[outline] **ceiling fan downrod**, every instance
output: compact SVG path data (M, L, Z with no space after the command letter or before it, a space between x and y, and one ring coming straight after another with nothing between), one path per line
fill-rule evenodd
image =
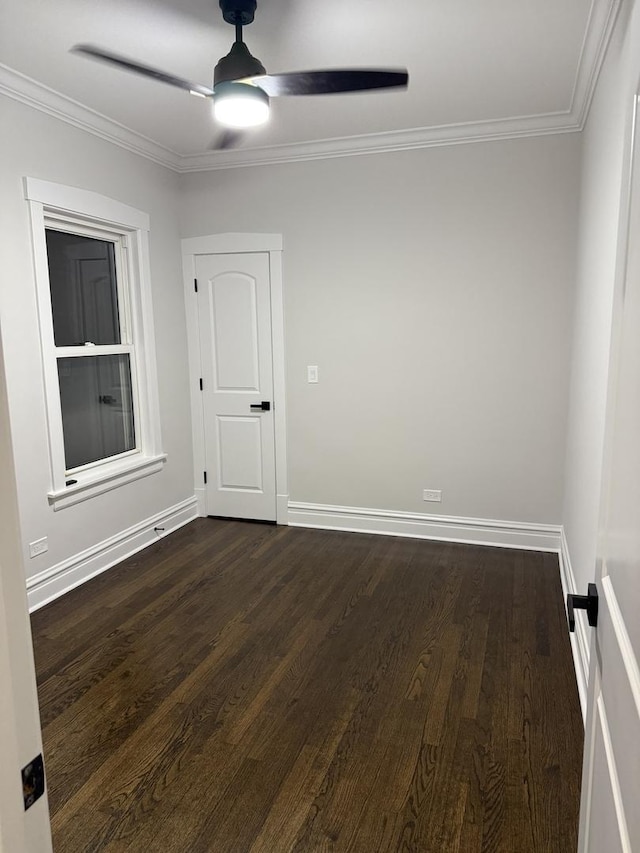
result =
M266 70L260 61L252 55L243 40L242 27L253 21L256 7L256 0L220 0L220 6L223 12L224 20L235 26L236 38L229 53L218 61L214 71L214 88L221 83L231 82L266 74Z

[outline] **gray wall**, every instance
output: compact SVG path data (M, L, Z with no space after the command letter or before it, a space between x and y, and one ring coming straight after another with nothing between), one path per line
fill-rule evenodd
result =
M3 133L0 161L0 254L3 263L0 284L0 308L24 553L28 577L34 575L164 510L193 495L186 341L180 250L176 208L178 175L87 133L9 99L0 97L0 126L11 131ZM169 459L162 472L54 513L46 500L50 482L41 357L28 214L22 182L26 175L98 192L147 212L151 217L150 252L163 445ZM32 560L28 556L27 543L43 536L49 537L49 552Z
M284 263L290 493L295 501L530 522L560 523L580 155L580 136L566 135L185 175L181 184L181 236L237 231L280 232L284 235ZM441 505L422 501L422 488L443 489ZM306 384L306 364L319 364L320 384Z
M1 121L14 129L3 141L0 175L3 272L0 298L24 550L28 576L35 574L193 495L185 332L179 237L234 231L282 232L285 243L285 298L291 499L315 503L519 521L560 523L581 139L574 134L178 176L82 131L8 99L0 99ZM34 282L22 177L26 175L94 190L147 211L151 217L151 254L163 441L170 458L163 473L54 514L48 504L49 472ZM30 561L27 542L48 535L50 552ZM441 505L422 501L423 488L443 489ZM320 384L306 384L306 364L319 364Z

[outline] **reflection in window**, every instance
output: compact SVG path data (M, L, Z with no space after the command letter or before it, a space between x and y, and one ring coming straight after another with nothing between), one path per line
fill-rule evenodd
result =
M46 229L46 236L55 346L81 346L88 342L100 345L118 344L121 340L119 315L114 242L50 229Z
M127 354L62 358L58 359L58 371L61 397L66 470L72 469L135 449L135 438L130 359Z

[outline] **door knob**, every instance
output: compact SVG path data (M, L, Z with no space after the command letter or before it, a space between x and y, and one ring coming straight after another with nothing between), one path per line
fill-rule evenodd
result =
M269 411L271 408L271 403L268 401L262 401L261 403L255 404L250 404L250 411Z
M597 588L595 583L588 583L588 593L586 596L582 595L570 594L567 595L567 608L569 627L570 632L574 632L575 628L575 609L583 609L587 611L588 624L593 627L597 627L598 605L598 595Z

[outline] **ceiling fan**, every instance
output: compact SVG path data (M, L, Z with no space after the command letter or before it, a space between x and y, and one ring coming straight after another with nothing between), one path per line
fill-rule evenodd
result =
M213 100L215 118L223 126L237 130L256 126L265 122L269 115L269 97L342 93L408 86L408 72L403 69L334 69L268 74L260 61L251 54L243 40L243 27L253 22L257 4L256 0L219 0L224 20L235 27L235 41L229 53L220 59L214 70L213 88L192 82L90 44L80 44L73 47L72 51L185 90L194 95ZM225 133L215 147L226 148L236 143L241 135L232 131Z

